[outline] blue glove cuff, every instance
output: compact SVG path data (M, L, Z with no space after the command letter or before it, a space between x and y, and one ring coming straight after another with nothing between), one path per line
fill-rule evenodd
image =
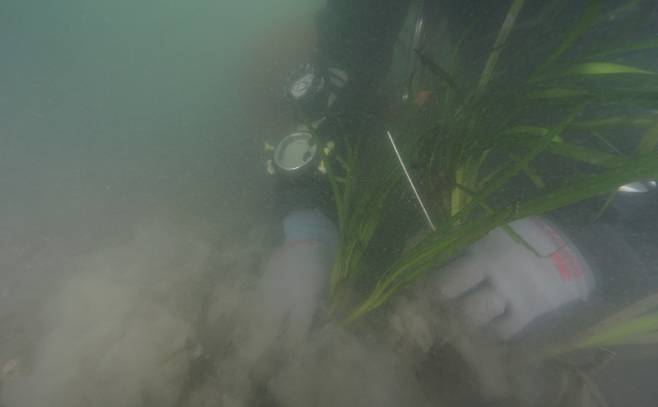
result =
M318 209L306 209L302 210L296 210L289 213L283 220L283 231L286 242L297 241L316 241L333 244L337 243L337 230L331 221Z

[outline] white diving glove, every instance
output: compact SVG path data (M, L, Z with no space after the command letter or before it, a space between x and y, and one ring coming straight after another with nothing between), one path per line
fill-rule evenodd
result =
M507 339L518 333L533 320L568 303L578 300L585 300L594 287L593 275L579 251L566 237L544 219L532 216L509 224L536 252L531 251L500 228L494 230L481 240L473 244L466 255L443 268L431 281L441 300L453 301L463 312L468 322L478 327L490 327L501 339Z
M337 241L337 231L329 219L320 210L296 210L287 215L283 222L285 243L274 251L266 265L256 287L257 315L256 321L258 326L253 328L259 334L250 336L245 347L251 353L250 357L256 356L275 344L291 348L302 342L310 332L315 315L327 296L330 270L334 259Z

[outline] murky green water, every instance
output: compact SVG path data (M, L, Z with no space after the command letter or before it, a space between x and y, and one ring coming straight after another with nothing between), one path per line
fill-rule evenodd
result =
M537 394L563 395L554 405L597 406L599 394L590 381L597 382L611 405L654 406L658 397L653 385L656 370L655 330L640 338L645 346L598 346L580 359L556 359L538 369L524 350L546 338L564 337L655 291L658 224L634 213L657 208L651 197L622 202L615 222L583 232L575 225L595 211L591 205L554 215L569 233L612 236L582 253L620 270L597 281L588 300L550 315L532 314L533 329L507 341L466 324L454 312L462 303L436 301L435 279L422 280L360 324L345 326L330 317L327 289L316 289L318 278L304 274L305 262L314 257L306 252L280 275L266 271L281 258L271 255L281 236L263 144L292 129L291 110L279 97L279 89L291 68L308 60L314 43L313 26L324 1L290 0L254 2L146 0L33 2L6 0L0 7L0 407L45 406L267 406L538 405ZM505 1L487 13L473 3L445 2L437 18L438 49L466 30L487 33L467 42L461 78L478 77L511 2ZM635 26L614 13L600 24L620 22L619 28L602 29L568 54L572 61L583 59L584 48L612 43L621 35L649 41L639 52L610 60L656 71L656 8L648 7L643 24ZM399 201L384 217L401 216L378 238L374 274L403 251L396 236L412 237L424 222L409 191L402 189ZM407 78L405 36L396 42L392 76L377 89L385 112L377 120L404 129L394 118L404 116L396 107ZM426 72L415 79L429 87L411 95L418 123L434 123L427 109L449 106L448 98ZM517 55L501 75L524 75L548 45L542 42ZM499 240L489 242L493 257L473 263L476 271L510 267ZM646 81L647 100L642 119L654 124L657 83ZM558 249L542 256L552 261L563 280L573 277L564 265L581 254L555 258ZM531 13L538 4L530 0L517 28L527 33L540 18ZM547 32L546 38L557 38L577 19L575 11ZM630 139L637 130L615 140L620 156L632 155ZM546 180L565 178L582 167L556 166ZM312 329L300 335L293 321L308 314ZM493 272L463 292L503 280ZM420 181L421 195L430 196L431 182ZM514 38L509 49L527 45L524 37ZM520 302L531 315L535 303L524 298ZM538 182L528 173L518 188ZM556 0L556 8L581 7ZM449 57L440 48L430 56ZM456 30L445 15L461 23ZM548 296L541 286L535 296ZM498 304L484 302L485 311ZM600 163L611 156L594 156Z

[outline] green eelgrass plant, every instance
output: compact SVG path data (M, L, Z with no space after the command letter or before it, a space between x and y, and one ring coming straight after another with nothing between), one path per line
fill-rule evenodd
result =
M525 357L521 359L532 364L541 363L552 368L554 376L559 378L559 385L554 392L552 406L568 405L567 399L577 399L579 406L592 407L608 406L606 400L597 382L594 378L599 370L605 366L613 357L623 357L624 352L616 353L622 348L641 349L643 359L654 360L658 355L655 351L658 344L658 293L655 293L622 308L590 327L586 327L570 338L550 341L545 345L533 346L522 351ZM586 351L587 358L576 357L575 353Z
M437 229L403 251L385 267L373 269L369 253L376 232L387 218L382 214L404 185L399 166L392 156L383 151L373 155L360 139L346 140L347 152L341 157L327 157L328 174L334 195L340 230L338 255L331 274L333 309L351 322L384 304L399 290L423 275L431 268L438 269L494 228L503 226L518 242L526 244L506 225L514 220L551 211L592 197L612 194L620 185L640 179L658 177L658 117L653 112L658 110L658 72L652 67L621 63L616 58L632 53L645 52L658 48L658 39L627 41L604 48L588 45L601 27L632 20L648 2L634 0L613 10L604 11L600 0L590 0L576 21L565 29L537 63L531 65L525 60L522 43L514 40L515 35L529 37L532 33L522 32L522 18L533 20L532 29L541 33L540 24L552 24L558 1L546 2L546 10L538 18L524 17L524 0L512 0L508 11L479 77L469 80L458 76L461 48L470 29L456 42L447 61L435 61L423 51L417 50L425 69L434 75L433 83L415 86L429 86L441 100L419 127L411 120L399 142L404 153L414 163L415 173L430 200Z

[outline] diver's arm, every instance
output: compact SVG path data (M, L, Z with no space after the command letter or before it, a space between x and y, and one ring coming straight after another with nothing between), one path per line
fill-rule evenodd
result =
M323 142L328 141L322 133L348 133L355 122L354 116L364 113L363 100L373 93L373 88L389 70L394 45L409 5L409 0L328 0L326 5L316 17L317 42L314 54L314 62L322 73L335 68L347 73L349 78L345 87L350 89L338 89L336 97L349 100L336 102L343 105L343 111L313 129ZM315 240L326 246L328 252L333 250L329 237L322 241L307 237L319 233L326 237L333 208L330 189L325 177L319 176L292 177L278 170L275 176L274 200L277 213L283 220L285 232L285 246L300 240L306 241ZM333 116L325 111L314 117L306 117L305 123L317 121L319 117ZM290 230L295 230L294 237L290 236Z
M444 268L434 277L435 291L443 299L457 304L462 308L467 319L477 326L492 328L503 338L514 336L536 319L575 301L587 299L596 284L597 296L613 303L627 303L655 291L657 280L651 266L655 249L655 233L643 233L642 226L655 218L656 209L645 208L645 221L637 224L619 217L613 212L595 222L585 224L582 220L592 213L592 202L580 207L573 207L553 214L550 221L545 218L527 218L509 224L532 250L515 241L502 229L496 229L471 247L466 255ZM629 202L620 202L619 205L627 206Z
M307 68L291 81L289 92L297 107L303 127L321 140L320 148L329 140L324 134L334 135L349 132L354 122L352 118L363 114L362 101L372 93L373 87L388 70L394 42L408 1L390 0L330 0L317 19L318 40L313 63L317 68ZM314 317L328 294L328 284L337 242L337 231L331 220L332 204L331 194L326 177L317 174L315 160L302 176L295 169L287 170L278 165L276 148L272 159L274 170L274 198L277 215L282 219L283 241L274 251L265 266L260 284L260 295L265 305L265 320L275 328L270 330L273 334L284 336L290 344L299 343L309 333ZM318 92L316 97L306 98L306 89L313 89L316 83L327 83L330 68L347 74L346 93L341 85ZM264 349L254 349L254 353L263 353ZM342 98L335 103L327 100Z

